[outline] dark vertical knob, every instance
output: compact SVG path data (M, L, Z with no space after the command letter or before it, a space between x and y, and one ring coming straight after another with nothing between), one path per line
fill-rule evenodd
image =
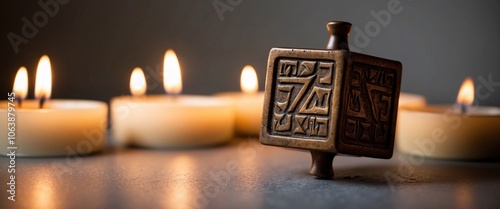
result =
M319 179L330 179L334 176L333 165L332 167L333 160L336 154L337 153L332 153L320 151L316 151L312 150L310 151L312 158L312 162L311 167L309 173Z
M349 50L348 37L349 34L351 29L351 23L339 21L330 21L332 22L328 22L326 26L329 34L329 38L328 43L326 49L339 50Z

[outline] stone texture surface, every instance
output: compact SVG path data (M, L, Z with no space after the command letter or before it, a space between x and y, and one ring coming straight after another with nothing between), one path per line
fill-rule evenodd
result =
M0 208L167 208L348 208L497 208L500 204L500 162L439 161L430 159L412 158L395 153L394 157L390 160L340 156L336 158L334 168L336 177L332 180L317 180L308 174L310 159L309 152L260 145L256 139L236 139L230 145L192 150L158 150L109 148L103 153L83 158L18 158L16 166L16 202L7 201L7 171L8 159L0 156L0 187L1 193Z

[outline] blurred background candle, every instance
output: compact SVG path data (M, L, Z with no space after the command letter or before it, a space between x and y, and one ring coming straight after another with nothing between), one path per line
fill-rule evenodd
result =
M256 73L254 68L250 65L246 65L243 69L241 74L240 81L241 92L225 92L217 94L219 96L224 98L228 98L232 100L234 104L236 112L235 121L235 130L237 135L244 136L258 136L261 128L262 120L262 116L264 96L264 92L258 92L258 81Z
M416 94L408 93L403 93L403 91L400 95L398 105L399 109L404 108L413 108L424 107L426 104L426 100L424 96Z
M446 159L464 159L471 160L500 159L500 108L496 107L486 107L472 106L474 99L474 85L472 79L468 78L464 82L459 92L456 105L436 105L403 109L399 113L398 117L399 123L398 142L398 146L401 151L406 154Z
M426 106L426 100L424 96L410 93L402 93L404 92L400 93L400 94L398 106L398 112L400 112L404 109L415 108L422 108ZM402 117L398 113L398 116L396 128L396 137L395 141L396 147L399 142L399 136L401 135L400 130L400 124L402 120L398 119Z
M116 144L121 145L131 145L154 148L181 148L211 145L225 143L233 138L234 119L234 110L230 100L209 96L179 95L182 90L182 84L180 67L176 56L173 50L168 50L165 55L164 62L164 88L168 95L145 95L147 85L144 74L140 68L135 68L131 76L130 87L133 96L124 96L116 97L111 100L111 117L112 123L111 128Z
M35 89L35 96L38 100L25 100L28 90L28 76L25 68L21 67L15 79L13 91L15 95L15 101L4 101L0 102L0 117L5 119L0 122L4 128L0 128L0 135L5 136L14 136L4 140L0 140L0 147L4 147L0 152L3 156L15 151L16 156L27 156L31 157L40 156L55 156L84 155L102 150L105 144L105 132L107 124L107 106L104 102L81 100L49 100L52 86L50 60L48 56L44 55L40 60L37 69ZM7 118L12 118L6 125Z

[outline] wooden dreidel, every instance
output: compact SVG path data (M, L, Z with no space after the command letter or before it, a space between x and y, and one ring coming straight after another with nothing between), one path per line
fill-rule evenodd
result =
M334 21L327 24L329 39L326 50L310 49L276 48L271 49L268 60L263 117L260 139L262 144L310 150L312 157L312 164L310 174L322 179L328 179L333 177L332 161L336 154L341 154L388 159L392 157L401 78L402 74L402 66L400 62L380 58L349 51L348 37L351 27L351 23Z

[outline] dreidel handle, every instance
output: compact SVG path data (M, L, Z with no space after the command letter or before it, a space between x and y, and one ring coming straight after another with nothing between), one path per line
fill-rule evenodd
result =
M337 50L349 50L348 38L351 28L351 23L340 21L329 21L326 26L329 36L327 45L326 49Z

